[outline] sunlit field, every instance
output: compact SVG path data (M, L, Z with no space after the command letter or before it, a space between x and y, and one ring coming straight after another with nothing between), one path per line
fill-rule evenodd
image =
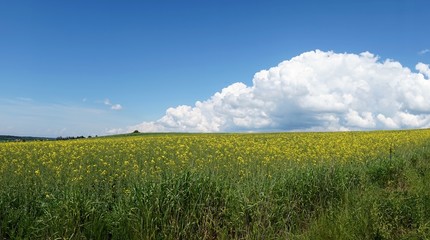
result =
M227 134L133 134L125 136L73 140L67 141L17 142L0 143L0 239L253 239L397 239L402 238L421 239L430 238L430 130L411 130L407 131L394 131L315 133Z

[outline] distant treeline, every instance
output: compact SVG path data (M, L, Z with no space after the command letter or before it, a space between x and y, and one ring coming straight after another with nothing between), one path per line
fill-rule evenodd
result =
M54 138L38 137L30 137L24 136L26 137L16 136L4 135L0 135L0 142L6 142L15 141L19 142L32 141L39 141L54 140Z
M0 135L0 142L17 142L36 141L44 141L63 140L72 140L79 139L92 138L92 136L85 137L83 136L78 136L74 137L74 136L63 137L61 136L56 138L38 137L30 137L26 136L24 137L18 136L4 135ZM97 135L94 137L98 137Z
M55 138L55 140L71 140L80 139L84 139L87 137L81 136L80 136L72 137L74 136L70 137L60 137L62 136ZM92 136L89 136L86 138L92 138ZM94 137L98 137L97 135Z

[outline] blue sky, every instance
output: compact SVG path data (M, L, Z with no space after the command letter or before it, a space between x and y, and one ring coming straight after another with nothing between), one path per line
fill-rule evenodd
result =
M96 1L1 1L0 9L0 134L46 136L104 135L108 133L125 131L141 123L153 123L168 115L165 110L182 105L195 107L196 101L206 101L225 88L239 81L252 89L256 72L276 66L281 62L317 49L326 52L359 54L367 51L379 57L381 63L388 59L401 63L402 69L407 68L416 73L416 63L430 64L430 32L428 28L428 13L430 2L422 0L322 1L233 1L229 0L169 1ZM287 121L273 125L257 125L256 130L290 130ZM235 128L237 116L233 127L214 128L221 131L254 130L253 126ZM378 113L364 109L356 112L364 120L367 112L373 112L375 120ZM428 114L426 106L419 117L425 118ZM412 107L402 112L408 113L415 112ZM430 93L422 93L425 100ZM397 127L407 126L398 122ZM352 113L349 108L345 114Z

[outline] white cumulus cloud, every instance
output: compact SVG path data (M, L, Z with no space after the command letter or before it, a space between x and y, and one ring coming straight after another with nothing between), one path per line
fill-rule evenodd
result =
M428 64L418 63L415 72L393 60L381 60L373 54L368 52L357 54L326 52L318 50L304 53L267 70L255 73L251 87L239 82L226 87L205 101L197 101L193 107L184 105L167 109L166 114L158 120L139 124L122 129L114 129L110 132L129 132L136 129L142 132L208 132L231 131L306 131L382 129L421 128L430 127L430 72Z
M421 73L427 76L428 77L430 77L430 70L429 65L421 63L418 63L416 66L416 70L417 70Z

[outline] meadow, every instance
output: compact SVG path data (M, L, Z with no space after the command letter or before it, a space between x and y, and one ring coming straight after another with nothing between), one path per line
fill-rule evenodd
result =
M315 133L213 134L132 134L125 136L60 141L20 142L0 143L0 239L430 239L430 130Z

